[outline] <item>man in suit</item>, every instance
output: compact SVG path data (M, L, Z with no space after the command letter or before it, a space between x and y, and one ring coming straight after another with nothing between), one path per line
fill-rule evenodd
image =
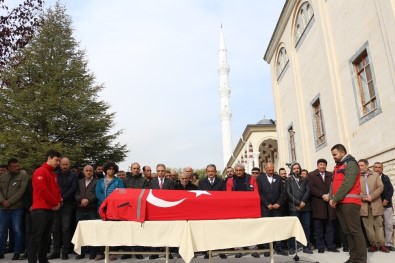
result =
M165 177L166 167L164 164L157 164L156 169L156 171L157 177L153 178L149 183L148 189L156 189L169 190L174 189L174 182L169 178L167 178Z
M329 195L328 195L331 183L332 173L326 171L327 163L326 159L318 159L317 164L317 169L308 174L308 184L310 189L312 210L313 223L316 243L318 249L318 253L324 253L325 249L325 242L326 240L327 251L334 252L340 252L336 247L334 240L335 234L334 225L336 218L336 210L329 206Z
M226 185L225 181L221 178L217 177L217 173L216 166L213 164L208 164L206 168L206 178L203 179L199 181L199 190L214 191L222 191L226 190Z
M219 177L217 177L217 173L216 166L213 164L209 164L206 168L206 178L199 180L199 185L198 189L200 190L213 191L225 191L226 189L226 184L225 180ZM226 260L227 256L226 255L221 253L220 255L219 253L219 257ZM206 251L204 257L206 259L210 258Z
M257 183L261 201L261 217L282 217L282 211L281 206L283 205L285 192L284 191L282 181L280 176L274 173L274 164L270 162L265 164L265 173L260 174L257 178ZM283 248L281 241L276 241L276 250L278 255L288 256L288 254ZM265 252L264 255L266 257L270 256L270 252ZM252 256L257 257L258 253L253 253ZM264 244L264 247L268 248L268 244Z
M391 251L395 251L395 249L393 246L393 242L392 238L393 232L393 211L392 198L394 190L391 182L389 177L383 173L383 164L379 162L375 162L373 168L374 172L378 173L380 175L382 182L384 186L384 190L381 196L382 203L384 208L383 219L385 235L385 246Z
M174 183L172 179L168 178L165 177L166 170L166 166L163 164L157 164L156 169L156 171L157 177L151 179L148 185L149 190L150 189L154 189L169 190L174 189ZM157 254L152 254L154 255L150 255L149 259L155 259L159 257ZM157 248L152 248L151 252L158 251ZM170 252L169 255L169 259L173 259L173 257Z

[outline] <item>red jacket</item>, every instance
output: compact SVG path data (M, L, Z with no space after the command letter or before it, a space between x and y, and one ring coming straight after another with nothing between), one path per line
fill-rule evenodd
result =
M347 167L347 162L337 163L334 169L332 187L332 194L334 197L345 179L345 171ZM361 206L361 199L360 195L361 191L360 180L360 172L357 176L356 180L353 187L352 188L344 198L338 203L353 203L358 205Z
M42 166L35 170L32 177L33 196L33 200L32 209L45 209L50 210L54 207L58 205L62 200L56 174L53 172L53 168L45 162Z
M258 192L258 186L255 178L248 174L245 174L245 180L246 182L248 181L250 183L247 183L246 184L247 191L253 191ZM234 191L234 177L233 177L229 179L228 180L226 183L226 191Z

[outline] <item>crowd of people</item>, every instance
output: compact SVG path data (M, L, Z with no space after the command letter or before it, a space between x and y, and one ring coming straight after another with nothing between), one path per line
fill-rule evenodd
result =
M340 247L351 256L347 262L366 262L367 252L381 251L387 253L395 250L392 239L393 233L393 207L392 203L393 187L388 176L383 173L383 165L378 162L374 163L372 172L366 159L355 160L340 143L331 149L336 165L332 173L327 170L327 160L318 159L316 169L309 172L296 162L291 165L289 174L284 167L276 172L273 163L269 162L265 164L263 171L256 166L248 175L242 163L226 169L224 178L218 174L215 164L207 164L205 177L200 179L191 167L184 168L180 174L175 170L168 170L164 164L157 164L155 174L148 165L142 167L136 162L131 164L130 172L120 171L118 165L112 162L101 165L86 165L81 171L71 168L69 159L53 149L47 152L45 162L30 176L21 168L18 159L11 158L6 165L0 165L0 259L4 258L5 253L14 253L11 260L28 259L28 263L44 263L51 259L60 258L67 261L72 250L71 238L77 223L82 220L98 220L98 206L117 188L140 188L172 190L243 191L256 191L261 198L261 217L295 216L299 218L308 242L301 250L305 253L312 254L314 249L319 253L331 252L338 253ZM275 242L275 250L278 255L292 255L296 253L298 245L294 238ZM86 258L100 260L104 259L104 247L83 247L81 254L74 259ZM154 252L161 248L135 247L110 248L129 252L134 250L136 259L143 259L143 255L137 252L152 251L151 260L159 257ZM236 258L243 257L243 248L237 248ZM120 259L131 259L131 254L125 253ZM257 244L258 249L268 248L268 244ZM110 260L116 260L118 255L110 254ZM220 258L227 259L227 254L219 254ZM254 252L253 257L260 257L260 253ZM203 252L205 258L209 258L208 253ZM171 252L178 253L174 247ZM51 239L54 245L51 251ZM267 251L263 256L270 256Z

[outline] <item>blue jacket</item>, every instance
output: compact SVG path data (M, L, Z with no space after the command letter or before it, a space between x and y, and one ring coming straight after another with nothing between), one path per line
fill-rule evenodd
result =
M101 204L107 196L108 196L117 188L125 188L124 184L122 180L116 177L114 177L112 181L111 181L106 189L104 180L105 180L106 177L99 179L96 185L95 191L97 199L98 199L98 206L99 208Z

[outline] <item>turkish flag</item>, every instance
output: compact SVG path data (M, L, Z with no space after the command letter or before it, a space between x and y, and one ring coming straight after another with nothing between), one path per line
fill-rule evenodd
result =
M103 220L126 220L142 222L145 220L157 221L164 220L206 220L225 219L248 218L257 218L261 217L260 206L260 199L259 194L255 191L209 191L191 190L187 191L179 190L163 190L141 189L117 189L109 196L106 199L100 207L99 212Z

